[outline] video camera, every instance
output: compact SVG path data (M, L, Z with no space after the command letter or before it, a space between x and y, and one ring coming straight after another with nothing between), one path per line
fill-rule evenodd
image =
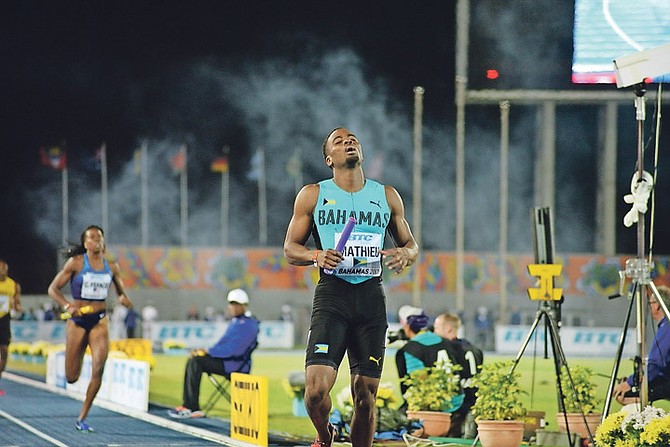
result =
M401 328L396 331L389 331L387 335L388 343L390 344L396 341L400 340L404 341L409 339L402 328Z

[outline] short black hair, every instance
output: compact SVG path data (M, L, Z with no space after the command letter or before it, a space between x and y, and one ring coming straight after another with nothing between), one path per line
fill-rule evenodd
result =
M327 156L326 149L329 138L334 132L345 127L341 126L338 126L331 130L327 135L323 141L322 146L322 151L324 159L324 162Z

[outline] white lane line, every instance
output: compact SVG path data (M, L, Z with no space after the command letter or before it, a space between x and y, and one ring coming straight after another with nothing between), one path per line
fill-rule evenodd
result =
M16 418L2 410L0 410L0 416L5 418L17 425L37 436L51 443L56 446L61 447L71 447L67 444L65 444L56 439L51 437L35 428Z
M158 426L183 433L223 445L230 447L258 447L253 444L202 428L167 419L150 413L126 407L107 401L96 399L93 405L102 408ZM47 391L78 400L83 401L84 396L25 377L4 371L2 377L18 383Z

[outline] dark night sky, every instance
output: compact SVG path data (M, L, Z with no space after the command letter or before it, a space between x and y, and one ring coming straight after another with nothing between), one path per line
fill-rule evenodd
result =
M65 144L73 182L70 200L83 202L98 175L84 170L83 162L103 140L107 143L111 181L120 183L141 139L186 141L194 148L189 160L193 207L208 208L205 187L210 162L225 144L231 146L231 176L239 193L253 198L254 184L246 178L252 150L260 143L283 163L294 140L305 141L302 150L319 150L322 137L333 127L351 121L367 127L404 122L401 138L388 129L354 131L367 133L367 141L401 147L383 154L391 167L383 178L401 191L410 210L409 186L402 183L411 173L406 152L411 143L412 87L425 86L426 146L442 144L453 152L455 2L441 0L409 1L216 1L138 1L134 2L58 1L8 1L0 6L2 33L0 38L3 136L0 145L4 211L0 227L0 256L10 263L10 275L23 284L24 293L44 293L57 265L56 250L60 244L60 189L57 173L39 164L38 147ZM536 1L473 2L470 88L569 88L573 5L557 1L550 12ZM281 246L293 191L279 184L271 186L280 210L278 218L271 218L269 245ZM572 124L586 133L561 144L590 146L598 137L588 134L593 111L575 110ZM494 125L476 144L496 144L497 112L474 117L477 126ZM314 181L329 174L317 161L305 165L305 181ZM453 227L446 227L444 236L437 235L434 249L453 249ZM76 239L84 223L97 220L94 215L72 218L69 239ZM280 99L268 99L268 107L250 105L268 98L262 89L273 80L284 82L268 92ZM132 199L116 199L109 215L124 214ZM490 250L490 239L471 236L471 249ZM493 65L503 74L497 82L486 82L484 73ZM528 224L528 197L521 204L522 239ZM433 206L438 210L453 198L453 184ZM254 233L237 238L238 246L254 245ZM593 166L596 157L588 153L574 163ZM117 232L109 243L136 243ZM453 154L427 159L453 165ZM123 217L124 226L137 227L137 217ZM512 250L528 250L530 237L525 242L511 245ZM525 134L511 135L522 152ZM201 232L196 211L189 231ZM433 177L454 177L446 166ZM631 181L628 174L617 182L619 189ZM618 250L631 250L629 242L618 243ZM156 243L176 243L168 234ZM280 95L302 89L283 102ZM626 171L631 173L630 156L625 155ZM581 174L574 166L565 169L575 176ZM586 220L593 224L593 211L586 211ZM522 110L519 122L533 113ZM516 186L528 196L528 185ZM583 252L578 245L563 249ZM199 244L214 244L203 236ZM593 244L592 235L582 240Z

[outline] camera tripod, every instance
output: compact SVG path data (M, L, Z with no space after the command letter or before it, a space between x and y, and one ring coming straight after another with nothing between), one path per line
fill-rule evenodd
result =
M593 436L587 423L579 400L576 394L575 387L561 343L559 331L560 311L561 302L552 301L543 301L536 314L535 319L514 361L509 373L511 375L515 370L536 330L540 323L544 320L545 326L545 333L548 333L553 355L558 398L558 404L559 412L562 412L565 420L569 445L574 447L574 439L570 432L570 428L567 421L567 415L565 411L565 391L562 384L561 375L566 373L572 394L579 407L582 418L588 432L590 442L593 444ZM547 352L547 338L545 335L545 357Z
M626 278L632 278L632 286L630 296L631 300L621 334L606 398L602 416L604 421L609 412L613 391L626 337L626 331L628 327L633 307L636 307L637 339L637 354L635 358L634 379L634 385L638 388L639 404L642 409L648 402L648 383L646 371L647 363L645 357L645 331L644 306L643 299L649 295L649 290L653 294L661 307L666 317L670 319L670 314L666 305L651 278L652 263L651 258L645 260L645 214L647 210L647 200L655 185L655 178L644 170L644 153L643 140L646 115L645 101L646 83L643 81L634 85L637 132L637 168L631 184L631 194L624 197L625 202L634 204L631 210L624 218L624 226L630 226L637 222L637 258L626 260L625 271L619 272L621 282L619 294L609 298L615 298L623 294ZM649 233L653 235L653 227Z
M562 290L553 287L554 277L560 275L561 266L553 264L554 258L554 239L551 207L535 207L531 211L535 265L528 265L530 275L539 277L539 289L528 289L529 297L533 300L541 301L533 323L511 367L509 374L513 374L529 343L541 322L545 323L545 358L548 358L548 341L550 341L553 355L557 389L558 406L559 412L563 411L569 445L574 447L574 439L570 432L565 409L565 392L561 378L562 373L567 374L568 382L573 396L588 432L590 442L593 443L593 435L589 428L576 392L574 382L570 373L564 351L561 344L559 331L561 306L563 301Z
M611 299L621 296L626 277L633 279L629 296L630 301L618 345L609 384L604 408L602 413L603 421L609 413L611 405L611 401L626 340L626 336L629 325L633 307L636 307L637 327L637 354L634 360L634 387L638 389L639 399L639 407L644 408L648 402L648 383L645 372L646 368L646 362L643 357L646 350L645 346L644 299L651 292L667 317L670 321L670 313L656 286L650 277L651 267L650 262L644 259L637 258L626 260L626 270L620 273L621 278L620 293L609 298Z

